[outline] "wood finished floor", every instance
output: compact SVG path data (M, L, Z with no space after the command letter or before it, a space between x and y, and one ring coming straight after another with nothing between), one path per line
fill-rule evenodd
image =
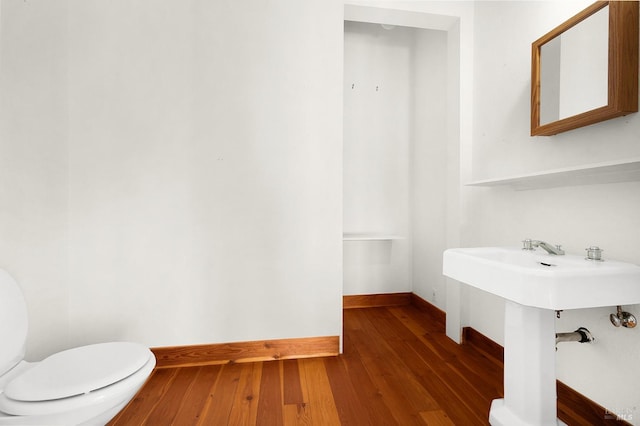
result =
M344 354L336 357L231 364L208 366L158 369L128 406L110 422L110 426L135 425L384 425L486 425L491 400L502 395L502 363L467 345L457 345L444 335L444 326L426 312L410 305L398 307L352 309L344 311Z
M440 425L488 425L488 412L492 400L503 396L503 364L495 355L495 349L470 344L458 345L445 336L443 320L413 305L395 307L350 309L344 311L344 354L336 357L215 365L211 366L156 369L138 394L124 410L110 422L109 426L148 425L152 426L173 425L305 425L309 426L360 425ZM563 384L559 388L558 416L570 426L629 425L610 416L596 404L587 404Z

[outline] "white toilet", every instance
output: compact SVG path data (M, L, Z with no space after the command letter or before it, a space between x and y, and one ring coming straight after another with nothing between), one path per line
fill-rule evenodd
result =
M28 321L26 306L23 296L15 280L6 272L0 269L0 425L104 425L116 415L133 397L151 373L156 363L155 357L149 349L139 344L126 342L110 342L79 347L54 354L40 362L32 363L24 361Z

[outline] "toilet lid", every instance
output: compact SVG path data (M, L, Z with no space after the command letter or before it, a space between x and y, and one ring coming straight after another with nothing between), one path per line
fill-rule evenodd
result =
M149 349L139 344L126 342L111 342L84 346L60 352L47 358L32 368L8 383L4 390L5 395L12 399L22 401L46 401L79 395L108 386L131 375L145 365L151 354Z

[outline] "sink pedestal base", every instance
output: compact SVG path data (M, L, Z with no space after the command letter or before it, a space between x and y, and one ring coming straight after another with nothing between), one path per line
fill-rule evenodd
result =
M565 425L557 417L556 377L555 370L555 311L548 309L542 309L523 305L507 300L505 304L504 369L504 399L494 400L491 406L489 421L492 426L534 426L550 426Z

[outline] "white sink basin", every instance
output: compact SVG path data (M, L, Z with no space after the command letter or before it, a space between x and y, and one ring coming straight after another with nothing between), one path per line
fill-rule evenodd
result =
M633 264L608 260L602 261L588 260L581 256L569 255L551 255L539 248L533 251L529 251L518 248L494 247L448 249L444 252L443 267L444 275L469 285L523 305L555 310L636 304L640 303L640 266Z

